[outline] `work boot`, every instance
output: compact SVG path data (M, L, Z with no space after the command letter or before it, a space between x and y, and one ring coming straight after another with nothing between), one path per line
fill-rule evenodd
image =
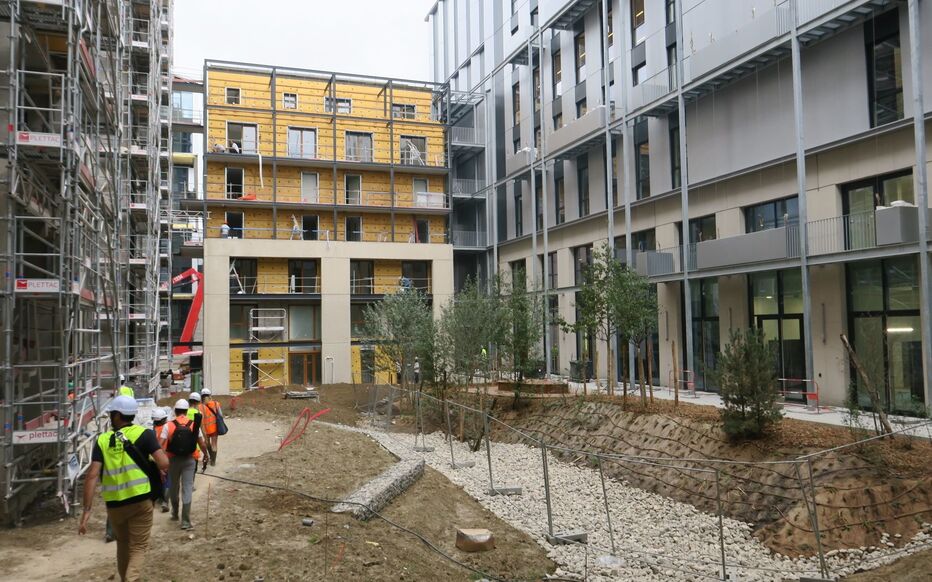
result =
M211 450L210 459L210 466L215 466L216 464L216 460L218 452L215 448Z
M173 502L171 508L171 513L170 520L173 521L178 521L179 518L178 513L178 509L177 505Z
M164 513L169 512L169 505L167 502L163 501L162 503L161 501L161 512Z
M193 529L193 525L190 520L190 512L191 504L183 504L182 508L181 519L181 529L186 530Z

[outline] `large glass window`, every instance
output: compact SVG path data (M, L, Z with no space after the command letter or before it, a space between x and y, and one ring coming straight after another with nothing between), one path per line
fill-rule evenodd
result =
M894 9L877 16L864 24L868 71L868 91L871 127L875 127L904 118L903 78L898 9Z
M588 163L588 154L577 157L577 180L578 202L579 216L583 217L589 214L590 208L590 191Z
M797 269L788 269L783 271L753 273L748 276L752 322L763 332L765 342L773 355L774 367L781 389L793 392L809 391L810 386L800 381L806 378L805 347L802 331L802 301L801 272ZM787 394L787 399L803 400L801 395Z
M586 72L585 66L586 64L586 55L585 36L584 32L581 32L575 36L574 43L575 59L576 81L577 84L585 80Z
M551 60L552 64L553 98L559 97L562 93L562 88L561 84L562 78L562 60L560 51L557 51L552 54Z
M310 159L316 157L316 130L304 128L288 128L288 157Z
M674 112L668 115L668 119L671 169L671 184L673 189L679 189L681 186L681 167L679 117L678 112Z
M523 199L520 182L515 184L514 201L514 217L515 237L520 237L523 233Z
M321 336L320 306L291 306L289 309L289 340L319 340Z
M631 0L630 6L631 12L632 45L635 46L644 40L641 28L645 22L645 0Z
M559 225L565 222L565 186L563 176L555 177L555 223Z
M798 197L793 197L779 200L771 201L745 208L746 232L750 233L798 224Z
M648 124L646 118L640 118L635 123L634 128L635 168L636 196L639 200L649 197L651 193L650 180L650 150L648 134Z
M372 136L370 133L353 132L347 131L345 135L345 156L348 161L371 162L373 159Z
M228 152L235 153L242 153L255 154L257 150L258 139L257 134L257 126L254 124L246 124L229 122L227 126L227 142L226 147Z
M593 247L591 244L577 247L573 249L574 265L574 284L578 286L583 284L586 270L592 263L592 253Z
M915 257L901 257L891 259L857 262L846 265L850 338L862 366L881 396L883 406L890 411L911 414L919 413L924 405L921 344L920 300L918 281L918 266ZM870 399L859 375L853 369L851 373L852 393L862 408L871 408Z
M693 244L704 241L716 239L716 219L715 214L689 220L689 243Z
M426 138L418 136L400 136L400 163L408 165L417 165L422 166L428 164L427 155Z
M354 294L373 294L374 272L374 262L367 260L350 260L351 274L351 292Z
M718 388L711 384L708 375L717 366L717 357L720 350L718 287L718 280L714 278L691 281L691 301L694 367L696 387L701 389L712 390Z
M521 112L520 89L519 83L515 83L512 88L513 121L513 125L519 125L521 120Z
M320 293L320 283L318 265L317 259L291 259L288 261L289 269L289 278L288 285L289 293Z

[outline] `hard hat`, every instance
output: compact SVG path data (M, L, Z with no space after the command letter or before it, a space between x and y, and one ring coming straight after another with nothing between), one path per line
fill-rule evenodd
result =
M179 409L184 410L188 410L189 408L189 404L187 400L183 399L178 399L174 405L174 409L179 410Z
M203 396L210 396L211 394L211 392L209 388L205 388L201 390L200 394Z
M121 384L125 382L125 376L122 374L119 375L119 380Z
M158 421L167 419L167 413L164 408L158 407L160 408L155 408L152 412L151 417L153 421Z
M197 392L191 392L189 396L188 395L188 400L191 400L199 402L201 401L201 395Z
M122 395L115 398L110 404L108 408L108 412L118 412L127 416L134 416L138 410L138 405L135 399L128 396L122 396Z

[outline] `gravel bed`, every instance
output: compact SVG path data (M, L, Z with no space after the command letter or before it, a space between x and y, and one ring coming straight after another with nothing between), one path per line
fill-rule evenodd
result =
M559 564L558 577L606 581L721 580L721 557L718 516L699 511L695 507L606 478L606 484L616 549L612 552L599 470L561 461L548 454L548 465L554 533L583 529L588 535L588 544L550 545L545 536L548 530L541 449L520 444L492 443L492 461L496 487L519 486L524 490L521 496L489 496L488 464L484 446L473 454L465 443L453 442L456 462L473 461L474 467L452 469L449 444L441 432L424 436L425 444L434 447L433 453L414 452L414 435L392 434L369 428L364 432L400 458L419 458L457 484L496 515L536 539L548 552L548 556ZM724 517L723 524L727 570L730 580L763 581L819 576L819 557L789 557L772 552L752 535L752 525ZM904 544L885 538L881 546L827 552L826 563L833 578L893 562L896 558L932 547L932 524L926 523L915 537ZM456 524L463 527L482 527L482 524Z

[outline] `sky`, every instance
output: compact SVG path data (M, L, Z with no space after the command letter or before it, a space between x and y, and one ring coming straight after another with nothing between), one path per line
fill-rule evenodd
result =
M176 75L200 77L204 59L225 60L429 81L430 27L424 19L435 0L177 0L174 4L174 62Z

